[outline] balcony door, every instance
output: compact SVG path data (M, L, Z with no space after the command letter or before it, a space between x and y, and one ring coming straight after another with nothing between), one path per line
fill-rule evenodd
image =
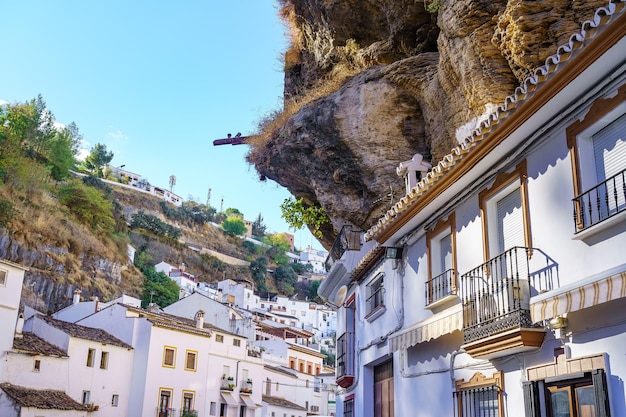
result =
M158 417L169 417L169 412L171 408L171 398L172 392L169 390L160 390L159 410Z

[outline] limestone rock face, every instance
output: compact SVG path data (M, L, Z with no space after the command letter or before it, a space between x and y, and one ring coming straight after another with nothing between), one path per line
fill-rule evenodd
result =
M286 187L291 193L325 209L332 222L324 232L323 244L329 248L341 226L347 223L367 229L395 202L404 195L404 180L396 175L396 166L420 152L426 160L436 163L475 125L478 119L514 91L515 87L571 36L596 9L607 4L607 0L424 0L283 0L283 13L294 34L293 44L285 59L285 98L298 97L318 87L340 67L358 68L359 72L331 93L302 107L263 144L251 149L256 170L262 175Z

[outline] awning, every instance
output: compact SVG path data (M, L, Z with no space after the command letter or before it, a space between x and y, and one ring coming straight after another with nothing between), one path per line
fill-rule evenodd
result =
M391 337L389 343L391 352L410 347L420 343L428 341L453 332L462 329L463 322L461 304L457 304L452 308L445 310L411 326L402 332Z
M588 278L584 280L532 298L530 306L531 312L531 318L534 323L567 313L576 311L610 301L626 297L626 264L614 269Z
M239 403L234 397L231 393L227 392L221 392L221 396L224 401L227 405L234 406L239 406Z
M240 395L240 398L246 407L251 408L259 408L249 395Z

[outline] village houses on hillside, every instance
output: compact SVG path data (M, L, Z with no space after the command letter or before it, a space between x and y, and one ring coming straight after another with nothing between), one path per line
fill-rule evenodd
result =
M19 313L20 294L25 268L0 259L0 320L5 323L0 332L2 365L0 369L0 415L9 417L60 416L125 416L188 417L207 416L242 417L335 415L334 370L323 364L324 355L310 343L313 333L272 321L264 316L263 320L230 304L198 292L191 293L163 310L154 304L142 310L139 300L127 296L105 303L96 299L81 301L79 291L75 291L72 304L50 316L43 315L29 308Z
M345 417L422 416L479 417L626 416L624 376L626 372L626 135L626 17L624 1L608 1L590 21L581 22L580 28L500 105L479 122L472 134L432 167L417 163L422 155L398 165L397 172L406 178L407 192L371 229L361 230L348 224L341 230L327 260L329 270L317 293L338 307L337 350L337 414Z

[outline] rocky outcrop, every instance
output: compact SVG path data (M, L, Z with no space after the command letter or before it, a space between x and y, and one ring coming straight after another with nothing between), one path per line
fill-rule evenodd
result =
M109 300L114 295L120 295L120 285L124 266L118 262L107 259L91 253L78 255L78 259L65 249L50 245L42 245L35 247L25 245L13 239L7 235L0 235L0 258L19 264L28 268L24 278L24 287L30 292L50 311L55 311L69 304L75 289L81 289L83 297L97 296Z
M252 148L250 158L261 176L274 180L310 204L321 205L332 219L332 226L324 230L323 244L330 247L339 228L346 222L367 229L404 193L404 181L395 174L397 165L418 153L435 163L470 132L490 109L502 102L528 74L541 65L598 8L607 4L608 0L583 1L527 0L392 0L284 0L283 15L291 26L295 40L285 59L285 99L306 95L345 68L358 73L332 92L302 107L265 142Z

